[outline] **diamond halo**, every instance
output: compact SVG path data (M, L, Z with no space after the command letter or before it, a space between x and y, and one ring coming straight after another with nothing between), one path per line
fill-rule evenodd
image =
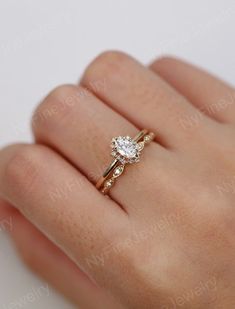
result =
M115 137L112 139L111 146L112 150L111 155L117 159L123 164L130 163L134 163L139 161L140 159L141 150L143 149L145 143L141 142L137 143L137 142L133 140L130 136L117 136L119 137Z

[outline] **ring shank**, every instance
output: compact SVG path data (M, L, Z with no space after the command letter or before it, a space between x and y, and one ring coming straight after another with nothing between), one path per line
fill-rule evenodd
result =
M116 159L111 162L111 163L100 178L99 179L96 185L96 188L99 189L101 188L105 180L107 179L111 172L118 164L119 161Z

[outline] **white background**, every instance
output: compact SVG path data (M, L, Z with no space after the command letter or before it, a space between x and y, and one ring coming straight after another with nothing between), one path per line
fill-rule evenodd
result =
M139 1L135 0L101 0L97 1L85 0L58 0L50 1L10 0L6 1L0 0L0 146L17 140L30 141L31 137L29 122L31 114L37 103L46 93L59 84L76 82L82 73L85 66L99 53L107 49L116 49L128 52L146 64L153 59L164 54L174 54L200 65L217 74L234 84L235 79L235 33L235 2L226 0L200 0L196 1L182 0L166 0L162 1L152 0ZM32 287L36 288L44 284L33 276L23 267L5 233L0 232L0 309L11 309L10 304L29 292ZM36 309L47 308L72 308L66 302L50 290L50 297L43 296L38 300L23 307Z

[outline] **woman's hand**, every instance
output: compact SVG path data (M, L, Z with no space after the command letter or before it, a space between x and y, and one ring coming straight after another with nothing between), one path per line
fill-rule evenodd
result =
M13 217L16 226L12 235L21 253L34 269L77 304L86 308L234 308L235 304L235 211L235 94L234 89L204 72L180 61L167 58L156 61L149 70L127 55L116 52L106 52L97 58L87 69L79 86L59 86L39 105L32 122L37 144L31 145L11 145L0 152L0 193L4 201L2 211ZM129 166L110 192L110 199L104 196L93 186L110 161L109 146L111 138L118 135L135 135L139 128L147 128L156 133L158 137L144 150L140 163ZM23 215L8 207L7 203L13 204ZM25 220L23 216L33 223L46 237Z

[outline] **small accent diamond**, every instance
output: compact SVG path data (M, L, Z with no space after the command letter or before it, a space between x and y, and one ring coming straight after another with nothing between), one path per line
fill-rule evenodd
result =
M138 149L139 151L143 150L145 143L146 142L140 142L136 145L138 145Z
M115 168L113 175L113 177L117 178L118 177L123 173L124 169L124 165L119 165L119 166Z
M113 183L114 183L114 179L110 178L112 179L107 180L104 184L104 187L108 188L112 187Z

